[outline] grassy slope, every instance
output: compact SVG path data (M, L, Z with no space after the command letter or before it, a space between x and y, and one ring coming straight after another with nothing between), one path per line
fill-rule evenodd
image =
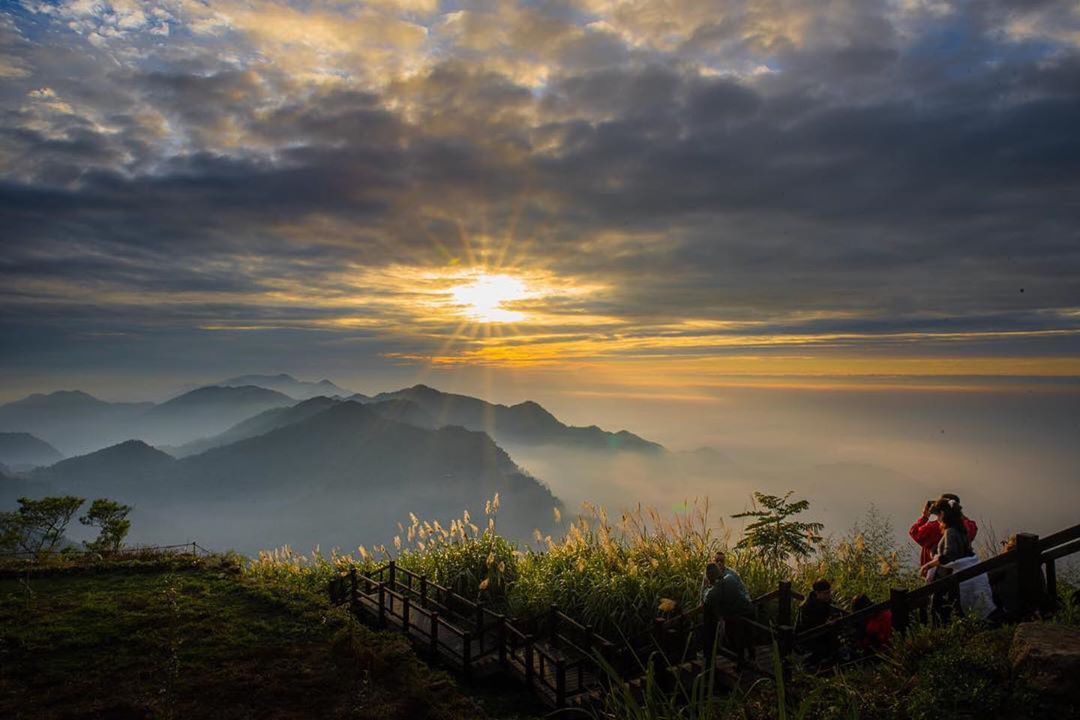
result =
M482 710L461 694L451 679L422 665L399 637L367 631L319 598L243 580L226 562L191 560L137 568L100 568L33 579L29 598L20 580L0 578L0 718L146 717L183 718L474 718L483 716Z

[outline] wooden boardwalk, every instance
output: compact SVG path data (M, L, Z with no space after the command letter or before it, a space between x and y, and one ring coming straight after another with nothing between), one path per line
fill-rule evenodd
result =
M459 671L467 678L502 672L516 678L552 708L583 706L600 701L611 682L623 683L638 700L645 691L645 668L652 656L658 684L669 689L681 683L686 688L706 670L698 653L702 629L700 606L656 624L647 634L615 644L553 607L539 617L523 621L509 618L390 562L368 573L353 571L331 583L330 594L336 602L349 604L353 614L376 627L401 631L428 659ZM756 649L753 662L739 669L727 649L721 648L716 667L722 685L736 683L741 677L772 677L777 658L785 676L800 647L826 636L851 637L857 625L883 611L891 610L895 632L905 632L916 612L923 615L931 597L941 593L955 593L960 583L979 575L1011 567L1019 574L1023 615L1034 615L1057 598L1056 561L1080 551L1080 524L1043 538L1020 533L1016 549L914 590L894 589L888 600L796 635L793 628L793 602L803 598L787 583L753 601L760 618L770 617L768 624L745 619ZM677 648L665 657L660 648Z

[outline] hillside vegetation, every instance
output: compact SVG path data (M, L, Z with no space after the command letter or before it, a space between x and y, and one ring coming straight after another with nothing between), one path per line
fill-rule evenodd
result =
M582 514L568 520L555 511L557 533L535 536L530 544L517 544L499 533L500 502L496 496L479 519L466 514L446 526L410 515L392 546L360 547L353 553L295 553L290 547L262 553L252 565L254 574L292 579L313 587L354 566L367 571L394 557L399 566L424 574L468 597L482 599L520 617L539 613L552 604L616 641L621 633L637 633L649 628L661 605L693 608L700 600L702 570L718 550L724 550L754 597L776 589L779 580L792 580L796 588L808 588L817 577L830 577L839 603L861 594L883 600L891 587L916 587L919 575L903 561L888 522L871 509L862 520L840 536L819 537L806 553L777 556L772 550L738 543L722 522L710 517L708 503L694 504L684 513L668 517L644 508L611 518L605 509L586 505Z
M531 546L520 546L500 536L497 529L498 498L489 504L483 520L464 515L448 528L411 516L392 547L358 548L354 554L298 554L287 548L262 553L248 568L253 576L314 590L353 567L368 571L390 560L519 618L537 615L552 605L617 642L646 631L658 615L699 604L702 569L716 551L723 549L755 597L775 589L781 579L790 579L797 590L807 591L814 580L823 577L832 581L835 602L844 607L858 593L883 601L893 587L915 587L922 581L895 545L890 526L872 508L863 520L839 536L820 536L793 518L806 503L759 495L778 511L758 516L769 531L736 539L710 521L706 504L670 519L645 510L609 518L603 509L587 507L583 515L565 523L560 537L537 537ZM1008 663L1013 629L966 620L944 627L916 626L873 663L849 666L824 678L796 667L795 677L786 688L771 681L748 681L717 699L705 693L693 699L654 686L644 708L615 692L592 714L598 718L638 718L642 720L764 720L768 718L879 718L893 720L921 720L939 716L1031 718L1060 717L1059 708L1050 707ZM1077 624L1078 613L1068 600L1075 583L1060 582L1062 612L1054 621ZM780 526L808 532L802 539L771 531L776 515L785 513Z
M238 557L147 556L119 561L71 559L29 580L7 571L0 575L0 717L16 719L73 718L338 718L470 720L487 716L483 709L460 693L453 679L422 664L399 637L370 631L326 603L322 594L242 576Z

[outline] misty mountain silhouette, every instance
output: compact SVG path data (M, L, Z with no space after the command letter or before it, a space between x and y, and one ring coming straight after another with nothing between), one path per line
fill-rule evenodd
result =
M219 548L232 547L246 551L287 543L299 548L391 541L397 522L414 512L422 517L448 519L467 509L482 519L484 503L498 491L502 499L499 529L522 538L551 525L552 508L562 505L542 483L522 472L488 435L458 427L427 429L389 419L378 412L378 407L340 401L305 419L256 436L178 460L139 441L130 441L33 472L30 479L53 491L74 493L84 497L109 497L135 505L133 540L143 542L175 541L177 530Z
M345 401L327 397L317 397L286 407L267 410L237 424L218 435L197 440L176 448L164 448L176 457L185 457L201 453L207 450L261 435L276 429L301 422ZM369 408L383 417L434 430L435 424L426 413L414 403L402 400L395 400L368 404Z
M30 433L54 446L63 454L72 455L93 451L132 436L128 432L137 418L153 407L153 403L108 403L81 391L59 391L48 394L37 394L0 406L0 430Z
M488 432L499 444L514 443L533 445L557 444L597 450L619 450L652 453L664 452L664 447L626 431L608 432L596 426L578 427L566 425L537 403L529 400L512 406L495 404L468 396L446 393L422 384L405 389L376 395L372 398L374 402L405 399L415 403L429 413L437 425L458 425L471 430Z
M190 442L170 450L175 457L185 457L201 453L207 450L261 435L276 429L305 420L340 402L328 397L316 397L288 407L280 407L267 410L246 419L229 428L220 434Z
M132 433L129 437L137 437L153 444L180 444L223 431L235 424L265 410L293 405L296 401L283 393L255 386L224 387L218 386L208 386L191 391L152 408L141 417L137 431Z
M54 494L52 486L44 482L35 482L15 474L8 468L0 467L0 511L11 511L17 507L17 499L21 497L29 497L36 498Z
M142 495L144 491L154 493L164 470L176 462L173 457L139 440L129 440L89 454L67 459L45 468L40 468L28 474L28 478L36 482L42 482L83 497L108 497L116 499L131 494Z
M109 403L79 391L62 391L46 395L36 394L0 407L0 430L30 432L68 455L85 454L135 437L186 456L268 431L309 417L317 406L302 406L293 413L272 415L256 420L255 416L268 410L292 408L297 402L285 393L255 385L229 386L216 385L197 388L158 405L151 403ZM372 398L356 393L346 399L371 404L381 415L426 428L454 425L489 433L500 445L556 445L588 450L663 453L665 448L626 431L608 432L596 426L575 427L564 424L536 402L526 401L513 406L499 405L468 396L445 393L424 385L380 394ZM292 376L251 375L231 379L278 379ZM253 426L234 427L250 419ZM322 397L324 405L338 398Z
M255 386L277 391L287 395L297 400L304 400L321 396L333 396L346 397L354 394L351 390L347 390L326 379L320 380L316 382L299 380L285 372L274 375L264 374L249 374L227 379L213 385L233 387L244 386Z
M63 455L53 446L30 433L22 432L0 432L0 463L9 468L16 470L49 465L63 459Z

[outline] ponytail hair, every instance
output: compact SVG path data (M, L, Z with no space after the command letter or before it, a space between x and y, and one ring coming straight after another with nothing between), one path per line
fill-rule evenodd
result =
M935 504L932 510L936 513L945 527L959 530L967 537L966 527L963 521L964 515L959 501L954 497L942 496Z

